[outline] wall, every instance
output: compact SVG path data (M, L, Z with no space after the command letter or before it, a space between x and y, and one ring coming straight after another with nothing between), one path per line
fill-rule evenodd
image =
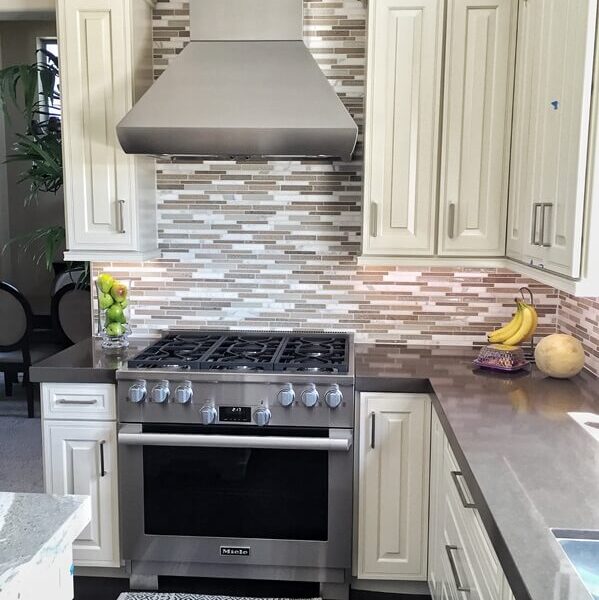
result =
M8 205L9 237L19 236L44 226L64 223L64 214L62 193L40 195L39 203L24 207L24 201L28 192L28 183L17 183L21 173L26 167L26 163L9 163L6 167L6 186L3 190L0 184L0 204L5 212ZM36 59L37 37L56 35L55 23L51 21L0 21L0 35L2 66L33 63ZM8 279L24 293L31 303L35 312L45 312L49 314L50 293L53 276L46 268L44 264L36 264L32 257L13 245L11 252L11 262L8 272L0 275ZM18 113L11 111L5 122L5 148L0 153L10 154L16 138L15 133L24 131L24 125Z
M463 270L368 267L358 265L361 229L362 153L361 144L352 163L309 160L293 162L206 162L184 165L157 164L158 185L159 236L164 258L143 264L94 264L94 271L108 270L133 281L133 324L136 334L155 334L167 327L319 328L355 331L359 341L376 340L397 343L428 344L442 343L465 344L484 341L484 334L510 315L519 286L528 285L534 289L541 316L542 332L554 331L558 292L506 270ZM305 2L305 41L360 127L363 117L366 10L361 0L314 0ZM155 70L157 76L188 40L188 2L159 0L154 15Z

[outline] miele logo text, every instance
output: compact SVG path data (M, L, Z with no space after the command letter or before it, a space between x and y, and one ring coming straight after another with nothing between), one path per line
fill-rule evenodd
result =
M250 547L238 547L220 546L220 552L221 556L250 556Z

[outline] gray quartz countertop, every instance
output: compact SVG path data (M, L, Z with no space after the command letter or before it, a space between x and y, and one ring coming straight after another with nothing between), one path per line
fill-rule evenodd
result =
M587 600L591 598L552 535L550 528L599 530L599 443L569 416L570 412L599 414L599 382L586 372L570 380L557 380L546 377L536 369L511 376L476 370L471 365L477 351L466 348L404 348L396 346L356 345L356 388L362 391L434 392L433 403L468 483L484 524L496 550L517 599L546 600Z
M31 381L35 382L76 383L112 383L116 381L115 371L125 365L127 360L134 356L151 343L152 339L142 338L130 338L130 347L116 351L107 351L101 348L100 339L88 338L32 366L30 370Z
M91 512L90 498L86 496L54 496L45 494L7 493L0 492L0 597L13 597L9 592L18 590L20 581L24 578L35 577L37 568L43 569L49 564L56 562L59 553L65 550L89 523Z

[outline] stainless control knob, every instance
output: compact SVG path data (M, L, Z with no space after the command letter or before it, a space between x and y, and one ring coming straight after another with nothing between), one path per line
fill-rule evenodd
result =
M214 423L216 419L217 412L214 406L207 404L201 408L200 413L200 417L202 425L209 425Z
M302 401L305 406L310 408L315 406L319 400L319 394L314 384L310 384L307 388L303 390L301 397Z
M166 380L162 380L153 387L151 393L151 398L152 402L157 403L164 403L168 401L170 395L169 382Z
M185 381L175 389L174 396L175 401L180 404L186 404L190 402L193 396L193 392L192 385L190 381Z
M147 394L146 384L145 380L138 380L132 385L131 385L128 391L128 400L133 403L141 403L145 401Z
M325 395L325 401L328 406L332 409L337 408L342 403L343 399L343 395L337 384L333 384L327 391Z
M288 407L292 405L295 399L295 393L292 384L286 384L284 388L279 391L277 397L280 404L285 407Z
M263 426L267 425L270 421L271 417L271 411L266 407L258 407L254 413L254 419L255 423L259 426Z

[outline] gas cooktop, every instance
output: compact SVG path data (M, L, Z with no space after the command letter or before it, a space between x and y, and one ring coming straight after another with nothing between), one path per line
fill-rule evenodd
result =
M304 332L290 333L218 331L171 332L127 362L130 369L148 369L198 371L257 372L344 374L348 373L350 359L349 334Z

